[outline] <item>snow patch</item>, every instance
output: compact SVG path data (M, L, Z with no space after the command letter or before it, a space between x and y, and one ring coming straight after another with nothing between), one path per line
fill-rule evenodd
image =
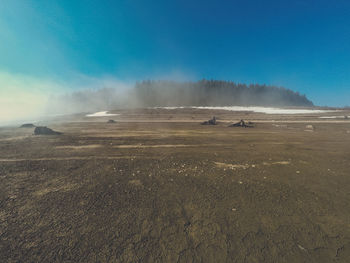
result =
M222 106L224 107L218 106L197 106L185 107L181 106L183 107L157 107L155 108L172 109L180 109L185 108L204 109L217 110L238 111L250 111L259 113L272 114L309 114L322 113L333 112L337 112L337 110L328 110L306 109L290 109L282 108L264 107L246 106L248 107L238 106Z
M318 118L325 119L345 119L349 118L350 120L350 116L323 116Z
M92 114L88 114L85 116L90 117L101 117L112 116L116 116L121 114L112 114L107 112L109 111L100 111L102 112L97 112Z

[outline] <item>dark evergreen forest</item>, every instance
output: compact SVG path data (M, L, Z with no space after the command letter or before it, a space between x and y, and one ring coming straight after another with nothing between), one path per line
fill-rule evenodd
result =
M210 80L203 80L195 82L156 81L149 80L135 83L134 95L141 106L153 107L154 106L229 106L233 105L240 106L313 106L312 102L306 98L306 96L282 87L254 84L249 85L236 83L230 81Z

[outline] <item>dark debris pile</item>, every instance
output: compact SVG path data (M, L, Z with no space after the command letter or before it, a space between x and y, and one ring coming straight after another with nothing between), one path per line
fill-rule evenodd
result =
M229 125L229 127L241 127L248 128L252 128L254 127L254 123L250 122L245 122L244 120L240 120L239 122Z
M217 125L216 117L214 116L213 118L207 121L202 122L201 125Z

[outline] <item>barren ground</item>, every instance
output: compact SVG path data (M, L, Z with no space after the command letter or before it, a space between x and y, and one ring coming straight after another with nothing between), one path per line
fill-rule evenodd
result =
M89 118L78 115L46 124L51 128L63 132L61 136L33 136L33 128L0 128L0 262L350 262L350 120L325 120L312 116L283 116L203 110L150 110L120 111L115 124L106 124L109 117ZM227 128L229 122L240 118L256 121L256 128ZM203 126L198 123L215 115L219 117L219 126ZM315 130L305 129L311 122Z

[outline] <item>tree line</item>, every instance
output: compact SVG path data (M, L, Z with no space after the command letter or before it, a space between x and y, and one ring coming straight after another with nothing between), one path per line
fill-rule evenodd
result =
M285 88L268 85L252 84L243 84L230 81L212 80L203 79L195 82L182 82L158 80L146 80L135 84L134 92L133 96L138 100L139 106L149 107L164 106L229 106L233 105L238 106L313 106L313 104L306 96Z

